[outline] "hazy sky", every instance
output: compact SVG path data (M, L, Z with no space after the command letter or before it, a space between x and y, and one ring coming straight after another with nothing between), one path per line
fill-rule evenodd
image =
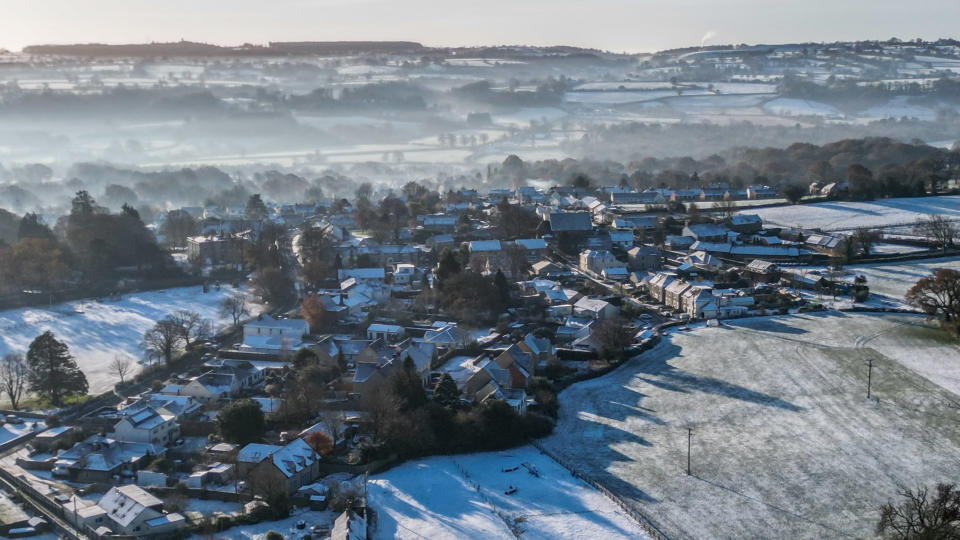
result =
M959 37L960 0L488 0L484 1L442 0L0 0L0 47L17 50L26 45L43 43L171 41L181 39L227 44L289 40L413 40L429 45L527 44L568 44L617 51L648 51L699 44L704 35L714 36L707 43L770 43L867 39Z

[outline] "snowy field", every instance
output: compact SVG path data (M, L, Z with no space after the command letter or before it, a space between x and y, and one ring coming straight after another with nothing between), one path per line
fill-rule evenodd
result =
M10 352L26 353L31 341L46 330L51 330L57 338L66 342L88 380L91 395L109 390L120 379L109 373L109 362L119 354L138 361L144 356L140 344L144 333L157 321L178 310L197 311L202 317L212 320L217 328L223 328L229 321L219 316L219 303L235 290L229 286L203 294L201 286L153 291L124 295L121 300L98 302L88 300L68 302L47 307L22 308L0 312L0 356ZM134 371L138 370L140 364L134 364Z
M811 204L764 208L750 211L759 215L764 221L783 226L800 226L808 228L820 228L826 230L851 230L857 227L875 227L914 223L929 214L942 214L949 218L960 219L960 196L938 196L932 197L883 199L867 202L827 202Z
M843 269L852 275L861 274L867 278L867 284L872 294L882 295L901 303L906 293L919 279L929 276L935 270L939 268L946 268L960 270L960 257L945 257L902 262L881 263L847 266ZM821 266L819 270L825 270Z
M508 451L436 457L406 463L369 479L367 487L369 504L376 510L377 524L373 539L458 539L462 538L509 539L514 537L507 525L508 521L515 523L524 539L589 539L646 538L641 528L601 493L579 480L530 445ZM530 474L521 463L529 463L541 474L539 478ZM511 485L518 490L510 496L503 493ZM473 482L478 483L486 501L473 488ZM506 468L519 467L511 472L502 472Z
M956 404L959 397L943 388L960 370L960 355L954 345L929 340L919 315L808 314L784 317L731 321L718 328L697 327L689 332L673 332L661 344L607 376L571 386L561 394L560 422L545 444L565 458L581 464L585 473L632 501L671 538L831 538L872 536L880 505L895 497L898 485L928 484L955 477L960 441ZM865 399L868 359L873 359L873 395L878 401ZM687 428L692 428L692 476L686 475ZM923 354L903 355L923 345Z

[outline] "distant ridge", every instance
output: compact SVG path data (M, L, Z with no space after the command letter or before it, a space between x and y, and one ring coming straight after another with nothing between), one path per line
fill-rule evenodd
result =
M259 56L282 55L322 55L327 56L364 53L382 53L417 54L428 50L418 42L397 41L272 42L265 46L260 45L244 44L240 46L225 46L181 40L177 42L134 44L107 44L97 43L75 44L48 44L28 46L23 49L23 53L40 55L91 56Z

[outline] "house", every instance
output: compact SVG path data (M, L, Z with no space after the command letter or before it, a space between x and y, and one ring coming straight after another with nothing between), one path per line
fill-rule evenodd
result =
M338 279L341 281L345 280L349 278L354 278L357 282L380 281L384 281L386 276L385 271L383 267L379 267L375 268L356 268L338 269Z
M664 304L676 310L682 310L682 295L691 285L685 281L679 280L675 280L666 287L664 291Z
M319 474L319 464L320 456L302 439L298 438L285 446L270 445L254 443L249 444L239 451L236 458L238 476L247 479L248 486L255 494L264 495L280 491L290 496L303 486L312 483Z
M546 260L541 260L541 261L534 263L531 268L531 273L536 276L548 278L560 276L566 272L561 267L550 261Z
M70 449L58 451L52 472L54 476L66 477L75 482L101 482L110 483L116 478L133 476L142 463L152 460L153 456L161 456L165 454L165 448L145 443L123 442L98 435L94 435L84 440L76 443Z
M405 263L399 263L394 265L394 266L391 278L393 284L408 286L413 283L416 272L416 268L413 264Z
M746 194L748 199L765 199L776 198L778 194L776 189L772 187L764 185L753 185L747 187Z
M585 250L580 253L579 258L579 266L581 270L593 273L593 274L600 275L604 269L612 267L624 267L624 264L617 260L613 254L605 250Z
M449 349L461 348L471 343L474 339L472 335L458 327L456 323L445 323L439 322L434 324L434 328L426 331L424 335L423 341L433 343L440 348Z
M380 339L388 343L402 340L405 336L405 330L403 326L378 323L373 323L367 327L367 339L372 340Z
M727 240L729 230L725 226L714 224L695 224L685 226L682 232L683 236L691 237L697 241L716 242L723 242Z
M271 354L281 354L297 350L303 346L302 338L310 333L309 323L304 319L276 319L267 314L262 314L256 319L245 324L243 330L243 343L240 348L247 351Z
M494 360L499 366L507 372L509 378L506 382L508 388L525 388L529 379L532 375L536 364L535 360L531 354L515 343L498 355Z
M184 395L192 397L198 401L204 403L208 403L212 401L224 400L234 396L240 391L241 387L240 381L233 375L228 373L219 373L210 371L190 381L178 390L178 395Z
M432 214L428 215L418 216L418 221L420 221L424 230L441 233L451 233L456 230L457 220L457 216L452 216L444 214Z
M588 212L554 212L549 214L548 222L550 223L551 231L555 236L559 233L563 232L576 233L593 233L593 228L592 215Z
M541 238L536 238L534 239L518 239L514 241L515 245L523 250L527 258L528 262L532 263L541 259L547 255L547 245L545 240Z
M164 514L162 501L139 486L131 485L114 486L101 497L95 506L103 512L87 512L88 517L83 521L93 529L105 526L117 534L138 537L172 533L186 527L186 520L183 515L176 513Z
M690 315L691 318L716 318L717 314L716 307L717 303L713 295L713 287L697 285L698 286L691 286L684 291L681 296L682 302L681 311Z
M746 270L754 281L766 283L774 283L778 281L780 277L780 268L772 262L759 259L755 259L746 266Z
M616 246L627 251L634 243L634 235L632 230L610 230L608 233L612 246Z
M727 226L733 231L742 234L755 234L762 230L763 226L761 218L756 214L736 214L726 220Z
M132 442L143 443L158 446L170 445L180 437L180 426L175 415L164 412L159 412L151 407L147 406L137 411L122 415L119 421L114 425L112 438L122 442Z
M660 252L657 248L641 244L632 248L627 251L628 263L628 268L633 271L647 272L659 270L661 266Z
M651 278L647 280L646 285L648 292L655 302L661 303L665 303L666 294L666 290L677 278L677 274L670 272L659 272Z
M604 268L601 273L601 277L606 280L621 281L626 281L629 276L629 270L624 266L612 267Z
M573 305L573 314L578 317L583 317L595 320L602 320L609 317L615 316L619 311L618 307L603 300L589 297L583 297Z
M722 262L705 251L699 250L690 253L681 258L684 265L689 267L688 270L693 270L708 273L716 273L722 266Z
M367 522L364 516L348 508L335 519L334 525L330 532L330 540L365 540L368 538L367 533Z
M207 235L187 237L187 253L189 261L196 261L205 266L239 265L243 263L243 253L249 241L246 237L227 233L216 235L211 233Z
M385 383L396 363L391 359L383 363L365 362L361 363L357 363L352 381L353 392L360 395L361 397L370 395L375 392Z

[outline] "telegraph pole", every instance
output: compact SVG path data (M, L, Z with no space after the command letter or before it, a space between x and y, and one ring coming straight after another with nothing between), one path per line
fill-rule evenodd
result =
M873 359L869 357L868 362L868 382L867 395L867 399L870 399L871 395L872 372Z
M687 464L687 476L691 475L691 450L692 432L692 428L688 428L688 441Z

